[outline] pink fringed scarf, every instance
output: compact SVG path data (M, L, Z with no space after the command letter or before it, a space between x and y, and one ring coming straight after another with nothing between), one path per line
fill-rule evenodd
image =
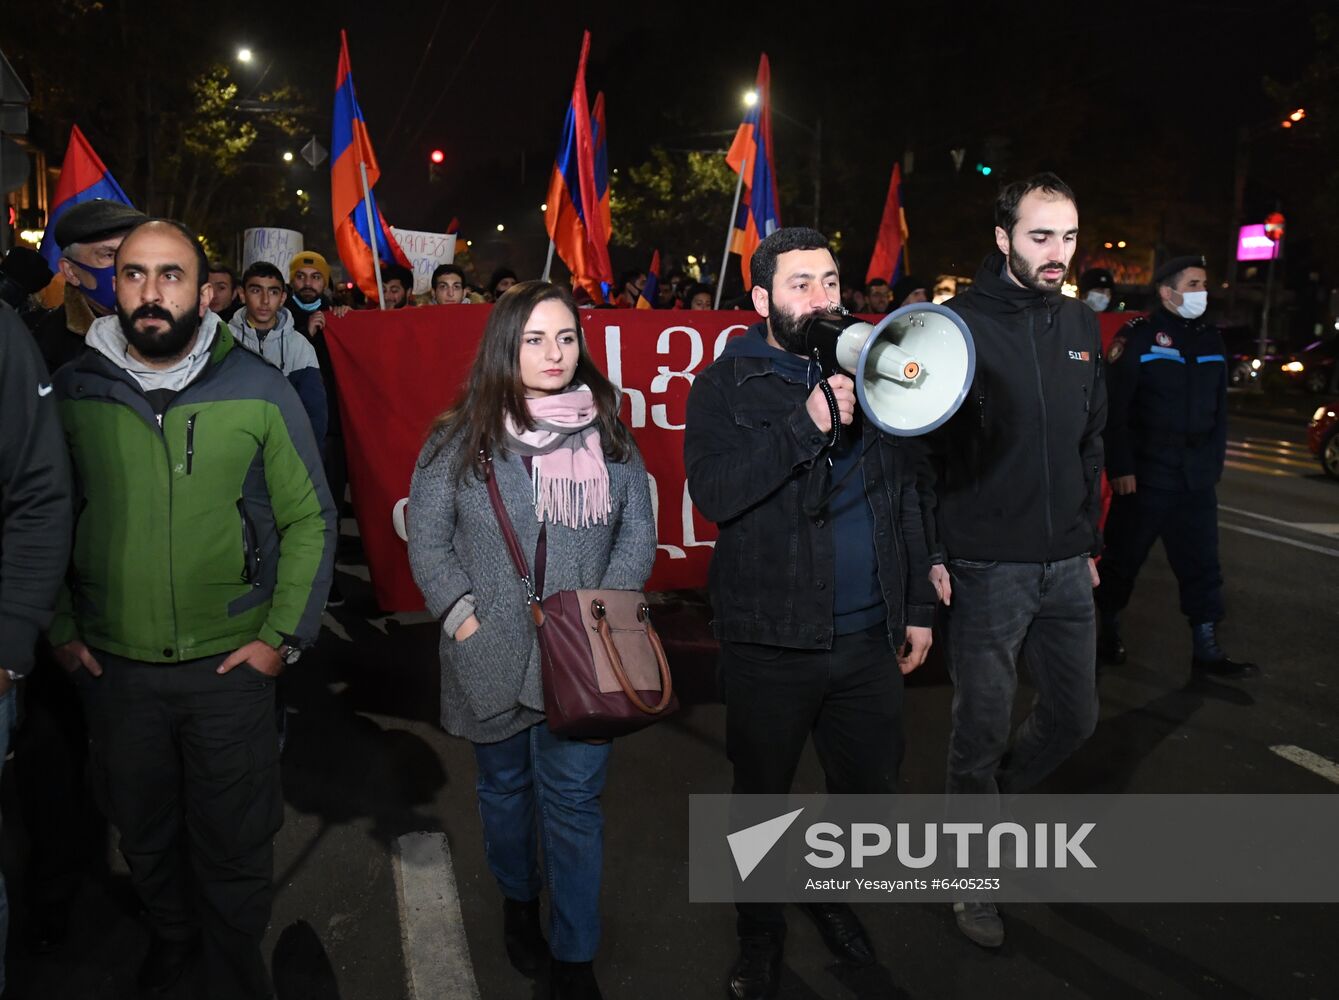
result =
M565 392L545 397L527 398L529 413L536 425L535 431L524 431L508 419L509 448L518 454L532 456L532 474L536 514L539 521L550 520L576 529L607 522L611 508L609 478L596 422L597 412L591 391L583 386L574 386Z

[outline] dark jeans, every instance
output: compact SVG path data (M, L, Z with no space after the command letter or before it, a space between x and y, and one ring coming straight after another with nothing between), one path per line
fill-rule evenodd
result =
M592 744L558 737L542 722L495 744L474 744L478 772L476 786L484 831L486 860L505 897L521 902L537 898L541 888L536 839L543 839L544 882L550 893L550 950L554 958L567 962L591 961L595 956L601 935L599 900L602 879L603 821L600 798L603 791L612 743Z
M105 782L105 797L134 885L158 936L179 940L191 937L197 919L201 930L203 963L210 998L262 998L272 993L260 945L271 914L273 853L272 839L283 819L272 679L243 664L222 677L214 671L223 655L177 664L146 664L95 650L104 672L100 678L76 671L89 722L91 759L96 781Z
M831 650L801 650L746 643L722 642L720 654L721 681L726 709L726 746L734 771L734 794L788 794L806 741L811 733L830 794L893 793L903 753L903 679L882 623L862 632L834 637ZM738 903L737 931L741 936L762 931L784 933L785 921L780 904Z
M1213 488L1191 491L1169 491L1140 486L1134 494L1114 496L1105 528L1105 547L1100 567L1102 583L1096 592L1097 607L1106 615L1114 615L1127 606L1139 571L1155 541L1161 537L1169 562L1178 581L1181 611L1193 625L1220 621L1225 617L1221 568L1219 563L1216 492Z
M947 792L996 794L1026 791L1049 774L1089 737L1097 723L1094 604L1086 555L1052 563L1006 563L951 560L952 601L948 616L948 664L955 688L948 760ZM1031 712L1019 727L1009 748L1011 713L1017 687L1017 663L1021 656L1037 694Z

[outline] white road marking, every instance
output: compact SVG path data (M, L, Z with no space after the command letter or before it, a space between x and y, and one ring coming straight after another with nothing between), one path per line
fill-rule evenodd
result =
M342 641L348 642L352 641L347 631L341 623L328 611L323 611L322 618L322 625Z
M450 853L445 834L437 832L415 832L398 837L394 846L393 865L399 903L401 931L411 1000L479 1000L480 996L470 957Z
M1219 504L1218 509L1230 513L1248 517L1278 525L1303 530L1312 530L1319 526L1313 525L1299 524L1286 520L1235 507ZM1318 531L1315 533L1330 534L1330 531ZM1318 527L1332 528L1336 526L1328 525Z
M1258 450L1250 451L1242 449L1227 447L1226 454L1231 457L1239 460L1286 468L1291 468L1309 472L1317 471L1318 463L1312 459L1304 460L1298 457L1289 456L1285 457L1282 453L1264 453Z
M1308 446L1304 443L1289 441L1248 437L1243 440L1229 439L1229 445L1236 445L1244 447L1259 446L1278 448L1288 451L1299 452L1305 454L1310 454Z
M1299 523L1294 526L1301 530L1333 538L1339 538L1339 523Z
M1310 771L1334 783L1339 785L1339 765L1311 751L1293 745L1277 745L1269 748L1277 755Z
M1296 474L1273 468L1255 466L1235 461L1229 459L1224 462L1226 468L1257 474L1274 476L1279 477L1295 477Z
M1339 549L1329 548L1295 540L1282 536L1242 526L1225 523L1220 521L1220 529L1232 531L1321 554L1339 558Z

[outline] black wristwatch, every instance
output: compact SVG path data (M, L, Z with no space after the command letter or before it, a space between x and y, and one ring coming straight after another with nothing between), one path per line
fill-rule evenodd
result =
M297 646L286 643L278 647L277 651L285 665L291 666L298 661L302 653L302 649Z

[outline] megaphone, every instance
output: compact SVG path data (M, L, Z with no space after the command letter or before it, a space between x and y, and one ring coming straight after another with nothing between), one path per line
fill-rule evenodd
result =
M946 422L959 408L969 392L975 371L976 355L972 335L960 316L942 305L917 303L898 308L874 326L853 316L833 313L812 317L804 326L809 352L815 355L828 374L841 370L853 376L858 401L865 415L882 431L898 436L923 436Z

